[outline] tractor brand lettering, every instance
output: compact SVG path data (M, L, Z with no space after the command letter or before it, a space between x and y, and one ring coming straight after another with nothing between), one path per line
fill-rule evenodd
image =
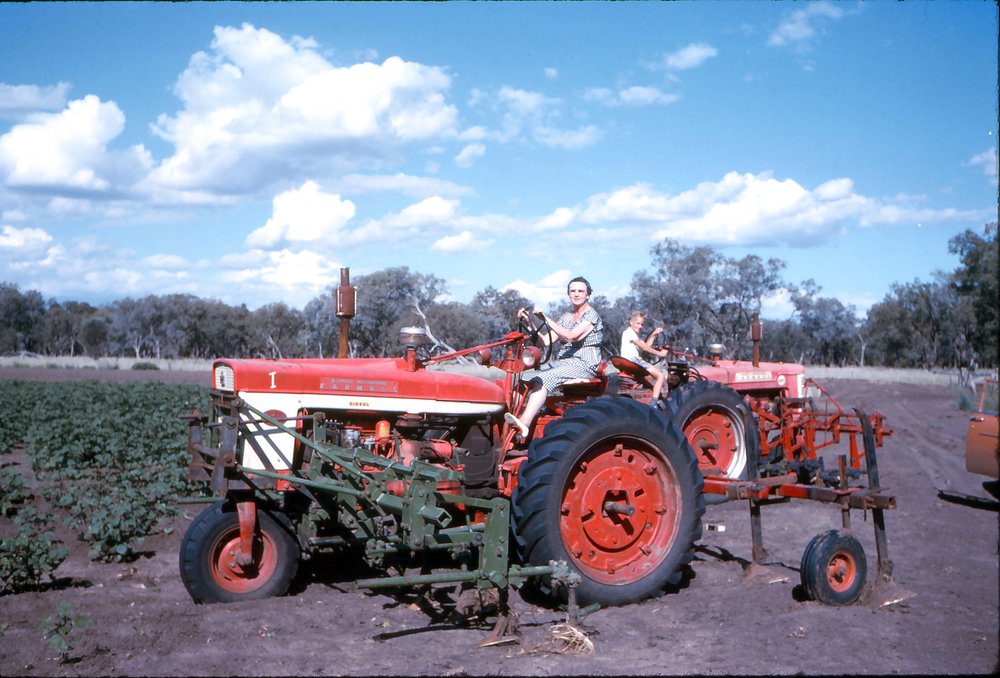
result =
M735 373L735 382L768 381L772 379L772 373L769 371L763 371L761 372L739 372Z
M345 392L364 393L399 393L399 386L398 382L379 380L372 380L348 378L325 378L320 381L320 389Z
M276 384L275 379L277 372L273 371L268 373L270 377L270 386L271 390L276 388Z
M370 406L368 402L362 401L350 401L349 404L350 407L359 407L366 408Z

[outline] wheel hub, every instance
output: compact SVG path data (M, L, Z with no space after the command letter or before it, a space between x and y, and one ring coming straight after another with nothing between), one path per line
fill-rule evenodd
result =
M213 578L223 589L233 592L244 593L255 590L266 583L277 567L277 556L275 546L266 534L261 538L257 535L253 540L253 554L246 554L242 551L240 534L237 530L222 537L213 551L213 556L210 564Z
M667 551L674 537L679 501L677 483L672 471L658 456L631 444L620 444L586 455L570 477L563 496L560 527L570 558L592 578L609 583L622 583L634 580L654 568Z
M853 560L848 554L842 553L836 553L831 558L827 566L827 580L832 589L839 592L845 591L851 587L856 576L856 566Z
M714 468L727 473L739 454L740 438L734 426L732 418L722 411L709 408L700 412L690 420L684 428L685 434L697 455L699 467L703 469Z

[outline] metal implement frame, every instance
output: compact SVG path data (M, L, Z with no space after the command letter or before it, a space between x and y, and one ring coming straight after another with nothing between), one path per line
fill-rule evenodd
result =
M273 485L294 490L319 503L328 518L335 514L340 525L353 533L347 538L312 538L303 533L311 517L305 515L299 537L305 551L314 546L363 544L366 559L378 563L387 555L429 552L479 552L475 569L461 568L411 575L362 579L355 583L365 588L392 588L451 583L471 583L478 589L499 588L503 600L508 586L521 587L529 578L547 576L568 587L570 618L591 612L575 607L575 588L580 576L561 560L544 565L525 566L510 563L510 500L504 497L482 499L441 490L461 484L461 471L414 459L408 463L376 454L361 447L346 448L326 441L323 412L280 420L237 397L217 396L213 402L215 418L193 413L187 417L190 428L188 448L192 456L192 473L211 481L213 491L220 496L229 493L242 498L237 504L252 503L255 494L269 501L274 499ZM276 470L269 463L263 447L270 444L273 452L280 454L271 437L277 433L290 435L301 449L304 469L283 458L290 470ZM267 468L249 468L237 461L240 445L244 454L255 454ZM311 438L288 425L288 421L301 422L313 421ZM393 519L398 533L385 535L378 526ZM476 515L478 521L453 524L456 515ZM404 490L390 491L391 484ZM211 432L205 441L204 429Z
M880 417L869 417L861 409L854 409L854 415L860 423L842 426L840 420L848 415L842 411L833 418L827 418L824 424L837 431L837 443L841 434L849 436L851 455L849 463L847 455L838 455L837 486L822 486L818 477L815 484L797 482L798 474L794 472L761 478L759 460L749 460L754 476L752 480L742 481L710 476L704 478L704 492L724 495L732 499L743 499L748 501L751 524L752 556L754 564L762 564L767 555L763 542L761 507L766 504L786 502L794 498L836 504L842 511L842 527L850 530L850 513L851 509L872 510L879 577L885 582L891 581L893 565L889 558L884 515L885 510L896 508L896 499L880 485L876 449L877 445L876 428L881 422ZM864 451L865 473L868 479L867 487L848 484L851 470L860 464L861 459L855 438L856 434L861 436ZM806 427L811 436L817 427ZM809 448L814 459L816 447Z

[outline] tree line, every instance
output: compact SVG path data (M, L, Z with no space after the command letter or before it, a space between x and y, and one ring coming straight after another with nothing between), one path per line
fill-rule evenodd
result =
M590 300L606 324L605 351L617 355L619 338L633 308L647 311L647 330L662 325L665 341L681 351L705 356L708 344L723 343L726 357L749 358L751 350L749 328L765 297L784 291L795 310L788 318L763 318L762 359L826 365L875 365L897 367L993 367L997 366L998 302L997 222L992 222L979 233L969 229L951 239L947 248L961 260L956 271L935 273L933 280L893 284L889 293L860 319L854 306L821 295L822 290L812 279L795 284L783 279L784 261L751 255L730 259L711 246L685 246L668 238L650 247L650 267L634 273L628 294L613 301L599 294ZM97 307L85 302L46 300L35 289L22 292L16 284L0 282L0 353L166 359L232 357L292 358L336 356L341 322L336 316L333 286L298 310L279 301L253 310L183 293L120 299ZM397 266L355 278L357 314L350 322L349 351L354 358L399 355L398 331L403 326L420 325L430 329L440 350L472 346L500 337L515 327L517 309L532 302L517 292L486 287L466 303L439 301L448 292L444 279ZM564 301L546 310L555 315L569 308Z

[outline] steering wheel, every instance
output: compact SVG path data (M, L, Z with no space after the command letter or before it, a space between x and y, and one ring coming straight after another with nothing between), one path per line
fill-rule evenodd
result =
M551 357L554 344L555 344L556 338L551 328L547 322L543 322L543 327L546 332L546 339L542 341L545 345L545 350L540 362L540 364L547 363ZM540 332L542 327L537 330Z
M662 349L666 344L662 333L658 333L654 338L651 345L655 349ZM667 356L660 356L655 354L648 357L649 364L656 365L667 360Z
M519 318L518 323L518 331L527 335L530 342L536 343L543 328L546 332L546 337L541 341L545 345L543 357L540 359L540 364L547 363L551 356L555 340L554 333L547 323L543 322L540 327L535 327L534 320L530 320L526 323L524 320Z

